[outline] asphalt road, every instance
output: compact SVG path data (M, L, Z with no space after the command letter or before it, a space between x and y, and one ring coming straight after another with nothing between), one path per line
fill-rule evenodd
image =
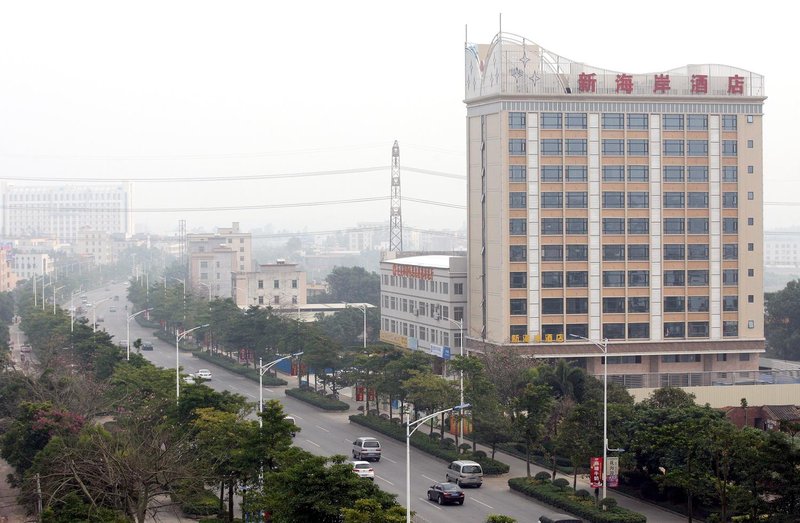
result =
M504 514L516 518L520 523L537 521L541 514L554 514L554 510L510 490L507 484L508 478L526 474L518 463L513 464L511 473L498 477L485 477L482 488L465 488L466 499L463 506L454 505L441 507L426 498L427 489L434 481L444 481L447 463L411 448L411 507L421 521L436 522L484 523L489 514ZM376 482L383 489L398 496L397 501L405 506L405 467L406 451L405 444L349 422L347 413L327 413L284 394L284 387L264 387L264 400L277 399L283 403L286 413L295 417L297 423L302 429L295 438L296 445L318 455L342 454L350 458L351 442L360 436L373 436L381 441L383 458L374 465ZM100 326L120 341L126 338L126 316L137 311L125 310L127 289L121 283L87 293L91 302L96 303L106 297L119 295L119 301L108 300L98 305L96 314L105 318ZM209 362L192 357L182 351L180 363L184 373L194 373L201 368L209 368L213 375L207 385L217 390L227 390L241 394L253 402L258 402L258 384L250 379L234 374ZM151 340L155 350L141 353L157 366L174 369L176 362L176 347L154 337L151 330L142 328L135 320L130 320L131 339ZM677 522L685 519L667 512L658 511L658 517L648 514L649 521ZM630 507L636 510L643 511L643 507ZM116 307L116 312L110 312L110 307ZM620 498L621 505L629 505Z

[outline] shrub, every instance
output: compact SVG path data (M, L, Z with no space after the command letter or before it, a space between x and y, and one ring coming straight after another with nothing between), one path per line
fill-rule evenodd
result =
M476 450L473 454L473 455L478 456L482 458L486 458L487 457L487 453L481 450Z
M309 389L285 388L285 394L315 406L324 410L335 411L344 411L349 409L349 404L338 400L319 395ZM358 417L365 418L365 416L360 416Z
M535 474L534 479L538 481L543 482L549 481L551 477L550 473L545 471L542 471Z
M517 520L509 516L492 514L487 517L486 523L516 523Z
M441 434L438 432L431 432L433 433L429 433L429 438L434 441L438 441L441 437Z
M563 478L559 478L554 480L553 479L552 485L560 490L564 490L569 487L569 482L567 479Z
M455 441L453 438L447 437L442 440L442 446L446 447L447 448L455 448Z
M616 499L608 497L604 498L600 502L601 507L605 507L607 511L608 510L611 510L617 507L618 503Z
M585 489L581 489L576 492L575 491L575 496L580 499L591 499L592 497L591 493Z
M465 453L471 449L471 444L467 443L461 443L458 448L462 454Z

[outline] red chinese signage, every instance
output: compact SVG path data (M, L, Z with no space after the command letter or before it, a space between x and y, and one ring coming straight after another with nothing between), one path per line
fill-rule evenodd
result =
M707 82L708 78L707 75L692 75L691 84L691 92L694 94L707 94L708 85Z
M433 276L434 272L433 268L424 267L407 265L393 264L392 274L395 276L416 278L426 280L433 280Z
M654 86L653 93L658 92L665 93L670 90L670 75L658 74L654 78Z
M597 93L597 77L596 73L578 73L578 93ZM615 76L615 93L631 94L635 91L634 75L622 73ZM692 74L689 79L690 83L689 87L692 94L709 94L709 75L697 74ZM670 74L654 74L653 79L653 93L668 94L672 88ZM727 78L727 94L737 95L745 95L745 77L734 75Z
M584 73L580 73L578 80L578 88L579 92L596 92L596 74L594 73L588 74Z
M590 478L590 486L593 488L597 488L602 486L603 482L603 457L590 457L590 470L589 474Z

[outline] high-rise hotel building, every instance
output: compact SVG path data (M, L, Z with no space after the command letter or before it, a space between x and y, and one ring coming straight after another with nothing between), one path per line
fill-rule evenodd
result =
M511 349L536 357L583 358L589 373L602 374L602 340L608 339L609 373L632 387L723 383L727 374L758 369L758 358L764 347L762 262L762 117L765 98L763 76L736 67L705 64L643 74L611 71L566 59L520 37L501 32L490 45L466 45L465 94L467 113L469 239L468 259L469 327L467 346L476 351Z

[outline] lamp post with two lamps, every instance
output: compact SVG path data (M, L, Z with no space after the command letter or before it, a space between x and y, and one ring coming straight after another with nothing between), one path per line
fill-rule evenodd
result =
M410 483L410 437L423 423L447 412L459 412L470 409L471 404L462 404L430 414L412 422L409 420L410 416L409 412L406 413L407 420L406 423L406 522L411 523L411 506Z
M131 344L130 335L130 321L135 317L143 313L153 310L152 308L147 308L132 314L127 317L127 345L126 360L130 360L130 348Z
M176 404L179 400L180 390L180 376L179 353L179 344L180 340L184 339L187 335L196 330L210 326L210 324L203 324L182 332L183 333L179 333L176 329Z
M262 366L262 360L260 357L259 360L259 413L263 413L263 375L270 369L282 361L302 355L303 351L289 355L280 357ZM263 420L259 416L259 427L263 427Z
M459 356L463 358L463 320L456 320L443 316L438 317L446 320L459 327ZM463 380L464 374L463 375L463 369L459 371L459 378L460 404L464 405L464 384ZM463 441L463 417L459 417L459 441Z
M56 312L56 294L57 292L65 287L64 285L58 287L54 287L53 292L53 313L55 316Z

